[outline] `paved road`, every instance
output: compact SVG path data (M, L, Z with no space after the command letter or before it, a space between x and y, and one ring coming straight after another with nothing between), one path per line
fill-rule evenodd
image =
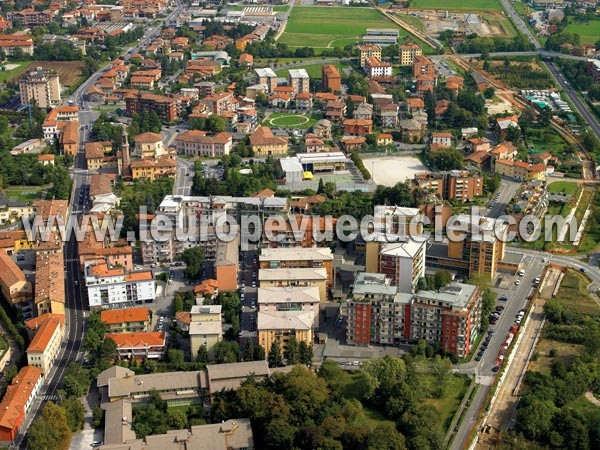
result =
M506 179L503 179L498 190L495 192L498 196L496 200L494 200L494 205L489 208L485 214L485 216L490 217L497 218L504 214L506 207L510 201L514 196L519 188L521 184L518 182Z

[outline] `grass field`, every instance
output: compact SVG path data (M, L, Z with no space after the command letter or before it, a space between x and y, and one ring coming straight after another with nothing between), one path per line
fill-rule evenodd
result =
M449 376L443 397L434 399L430 398L426 399L424 403L431 405L436 409L440 417L440 425L443 430L447 430L466 392L469 385L469 380L466 376ZM431 377L425 377L427 378L434 379Z
M316 79L322 79L322 70L323 64L308 64L306 65L293 67L293 69L301 69L301 68L305 69L310 77ZM275 71L278 77L286 77L287 79L289 69L280 69ZM332 64L341 72L344 67L348 67L348 65L337 62Z
M410 6L414 8L427 9L462 10L468 10L472 11L479 10L500 10L501 6L497 0L471 0L467 1L459 0L414 0Z
M565 306L567 310L575 312L584 315L600 315L600 307L591 296L587 290L587 285L591 282L586 276L572 269L568 269L567 273L563 279L562 283L556 298Z
M263 125L274 128L310 129L319 119L319 117L306 114L282 113L273 113L263 121Z
M81 61L35 61L30 63L32 67L42 67L45 69L53 70L57 72L59 76L61 87L70 87L76 84L81 80L83 67L85 63Z
M30 202L41 198L41 194L44 189L48 189L51 185L46 185L44 186L26 186L10 187L5 189L5 195L9 201L20 202Z
M578 184L574 182L562 181L557 181L559 182L554 182L548 185L548 193L563 193L571 195L574 195L578 188Z
M571 23L566 27L565 32L570 33L577 33L580 37L582 43L595 43L600 37L600 20L595 20L588 23Z
M576 356L580 355L583 349L582 345L568 343L547 339L541 339L536 346L535 352L536 354L536 358L530 362L529 370L536 371L547 374L550 374L552 364L555 359L563 359L565 363L569 364ZM550 350L554 350L557 352L554 358L550 356Z
M18 80L18 78L27 68L31 63L29 62L24 62L20 63L8 63L0 67L5 67L6 65L13 64L18 65L18 67L11 69L13 70L8 70L0 71L0 82L4 82L11 79Z
M343 46L354 43L365 34L367 28L392 28L399 29L400 36L408 36L407 32L401 29L385 18L376 10L372 8L316 7L297 7L293 9L284 33L279 41L291 47L302 47L307 46L317 48L332 48L336 46Z

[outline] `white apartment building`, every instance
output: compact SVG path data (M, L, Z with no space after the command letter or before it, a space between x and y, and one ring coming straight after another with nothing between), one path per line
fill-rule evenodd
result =
M379 253L379 272L384 274L392 280L392 284L398 286L399 292L410 293L416 291L419 280L425 276L425 266L426 248L427 240L417 241L409 238L406 242L388 243L383 245Z
M28 365L37 367L42 370L42 375L45 379L53 365L54 361L61 346L62 338L64 334L64 315L60 314L55 314L47 313L26 322L26 324L35 334L27 349L27 355Z
M366 58L364 68L366 73L369 78L378 77L392 77L392 66L390 63L381 61L379 58L371 56Z
M88 295L90 308L95 309L107 309L122 308L151 303L155 300L155 282L151 271L125 273L124 268L111 268L105 263L99 264L86 264L85 269L85 279Z
M289 85L294 88L295 94L301 93L310 92L310 77L305 69L289 69Z
M35 102L39 107L44 109L58 105L61 101L61 90L58 73L46 70L38 66L35 70L30 71L19 80L19 87L21 100L21 104L24 105Z

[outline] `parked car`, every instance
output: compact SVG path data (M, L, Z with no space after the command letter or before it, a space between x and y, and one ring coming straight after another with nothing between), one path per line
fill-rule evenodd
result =
M499 298L499 301L508 301L508 298L505 296L503 296Z
M516 280L515 280L514 284L518 286L519 284L520 286L520 280L518 279Z

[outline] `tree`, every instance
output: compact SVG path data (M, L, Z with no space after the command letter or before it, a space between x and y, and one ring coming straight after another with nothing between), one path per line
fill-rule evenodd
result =
M95 404L93 411L93 421L92 426L95 428L101 427L104 421L104 412L100 406L99 404Z
M487 87L483 92L484 97L487 99L491 99L493 98L495 94L495 90L491 87Z
M398 432L393 424L385 421L384 423L377 425L370 434L368 438L368 450L406 450L406 445L404 436Z
M168 410L168 416L169 426L173 429L182 429L187 428L187 416L185 412L180 410Z
M275 418L266 426L266 432L265 441L269 443L269 448L285 450L294 447L292 446L296 432L296 428L292 425L282 418Z
M450 272L446 270L440 269L435 272L434 277L434 287L437 291L438 290L447 285L452 281L452 276Z
M240 352L238 344L235 342L221 341L214 345L214 355L216 363L229 363L238 362L240 359Z
M167 351L167 361L171 364L176 368L182 368L184 364L184 352L181 350L172 348Z
M209 356L207 348L203 345L200 345L197 354L197 361L201 363L208 363L209 359Z
M42 416L38 419L34 421L28 431L28 445L31 450L64 450L69 449L71 433L67 421L65 410L59 406L51 402L47 402L42 411Z
M442 359L440 355L436 355L432 364L432 372L435 378L436 384L434 391L434 395L438 398L443 398L446 386L446 385L450 375L451 362L447 359Z
M177 293L174 297L173 304L173 312L176 313L181 312L184 310L183 305L183 299L181 295Z
M263 346L259 344L260 345L255 346L254 349L254 360L257 361L265 360L265 350Z
M190 280L196 280L201 277L202 269L202 264L204 260L204 249L200 247L194 247L183 250L182 258L186 265L184 273L186 277Z
M308 366L312 365L313 357L313 350L312 346L304 341L300 341L299 346L299 359L300 363Z
M243 357L244 361L253 361L254 359L255 351L254 344L252 339L247 339L245 343L243 353Z
M448 149L444 149L434 152L427 152L426 157L429 167L434 170L439 170L443 171L448 170L463 169L464 163L462 152L452 148Z
M84 421L85 410L80 400L76 398L72 398L64 400L60 403L60 407L64 408L68 426L71 432L76 432L82 429Z
M271 346L268 356L268 363L269 367L280 367L282 364L281 350L280 348L279 341L276 340Z
M299 361L299 349L298 342L294 336L291 336L288 341L285 347L284 352L284 356L286 359L288 365L296 365Z

